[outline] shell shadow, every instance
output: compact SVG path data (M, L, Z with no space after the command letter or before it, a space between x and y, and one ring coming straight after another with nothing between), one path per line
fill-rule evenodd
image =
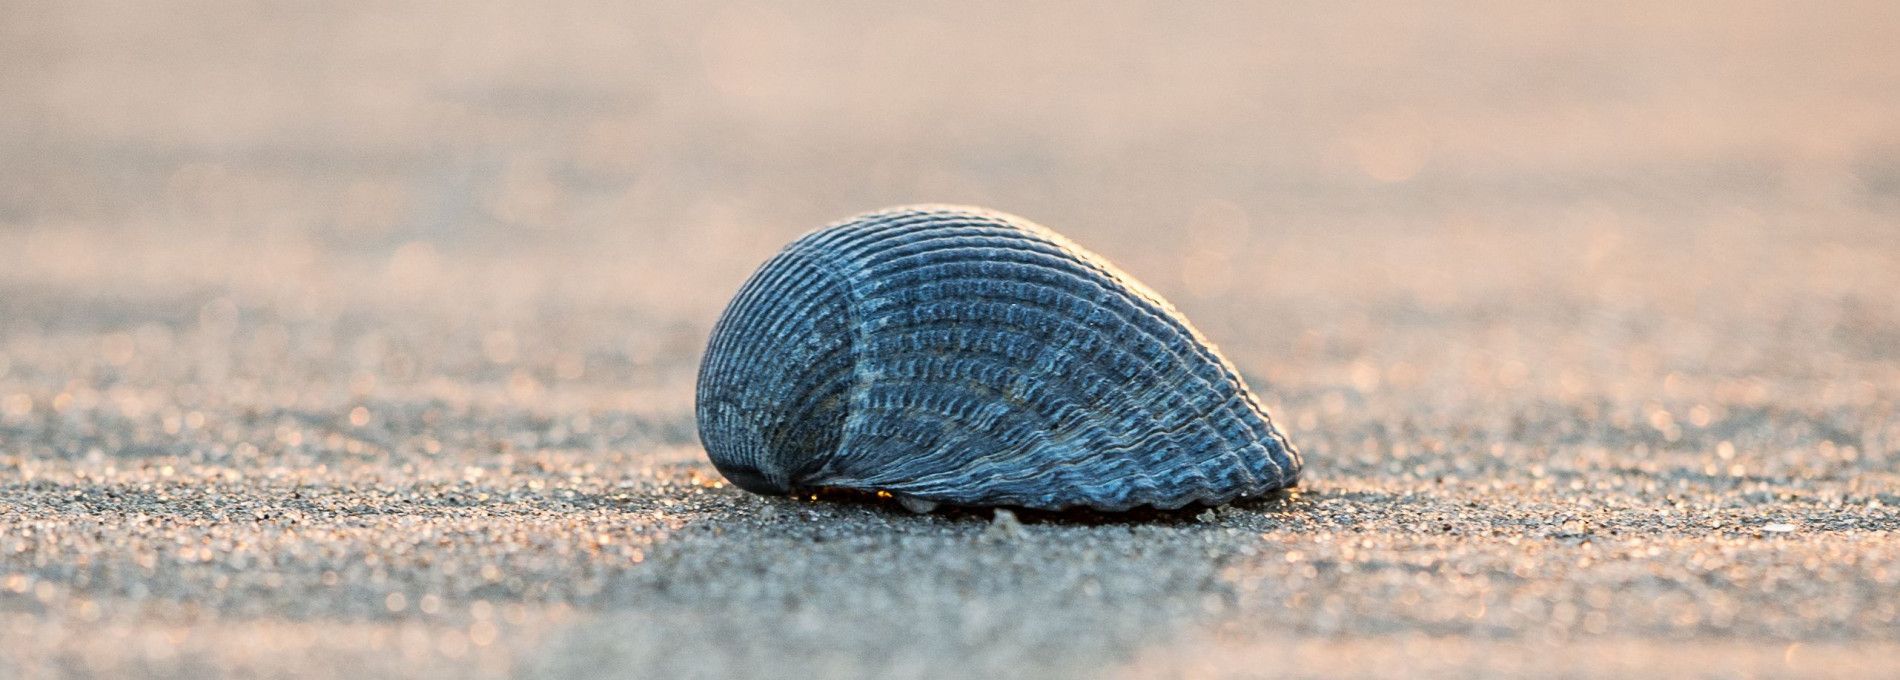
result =
M943 505L928 513L918 513L906 508L895 498L855 490L827 488L803 492L799 495L810 499L909 517L934 517L957 521L992 522L998 510L1009 510L1021 523L1065 526L1190 525L1203 523L1202 516L1218 506L1192 504L1174 509L1161 509L1144 506L1117 512L1100 511L1083 508L1048 510L1009 506L971 506ZM1255 513L1270 514L1296 513L1308 503L1296 487L1272 491L1262 495L1227 503L1224 507Z

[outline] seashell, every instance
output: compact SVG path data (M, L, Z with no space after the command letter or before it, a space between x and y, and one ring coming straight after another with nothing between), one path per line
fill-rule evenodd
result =
M807 234L770 259L743 286L719 319L700 368L696 408L700 438L716 468L737 487L766 495L825 488L889 493L922 512L938 504L1122 510L1144 505L1168 510L1196 502L1213 505L1296 485L1302 464L1299 452L1276 427L1232 365L1165 300L1109 263L1045 227L1012 215L966 207L914 206L869 213Z

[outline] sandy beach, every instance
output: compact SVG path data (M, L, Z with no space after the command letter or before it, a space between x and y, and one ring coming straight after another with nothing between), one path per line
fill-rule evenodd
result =
M1900 213L1900 9L1891 3L1338 4L984 3L945 5L564 2L525 4L0 3L0 678L619 678L1882 677L1900 669ZM866 210L920 201L988 205L1056 228L1161 291L1233 360L1308 460L1299 490L1221 508L1117 516L949 510L922 516L885 503L752 496L723 483L698 446L693 381L710 325L750 271L798 234Z

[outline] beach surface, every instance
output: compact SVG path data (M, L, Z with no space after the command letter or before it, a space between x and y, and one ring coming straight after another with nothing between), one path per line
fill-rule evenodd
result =
M1344 3L1214 6L1135 2L904 4L615 3L563 0L518 5L0 2L0 678L614 678L1891 677L1900 672L1900 75L1895 3ZM920 516L889 504L753 496L724 483L699 449L692 410L697 362L714 319L751 270L798 234L869 209L921 201L986 205L1050 225L1163 293L1232 359L1308 460L1297 491L1219 508L1123 516L951 510Z

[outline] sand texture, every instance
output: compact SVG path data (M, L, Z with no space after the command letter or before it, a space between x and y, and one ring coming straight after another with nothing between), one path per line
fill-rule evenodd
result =
M1900 75L1900 5L1889 2L1482 3L808 3L123 3L0 1L0 678L530 678L1879 677L1900 669ZM721 483L694 435L692 382L711 324L750 270L803 231L872 208L922 201L986 205L1051 225L1164 293L1232 360L1307 457L1300 491L1209 511L1113 516L909 512L886 505L753 496Z

